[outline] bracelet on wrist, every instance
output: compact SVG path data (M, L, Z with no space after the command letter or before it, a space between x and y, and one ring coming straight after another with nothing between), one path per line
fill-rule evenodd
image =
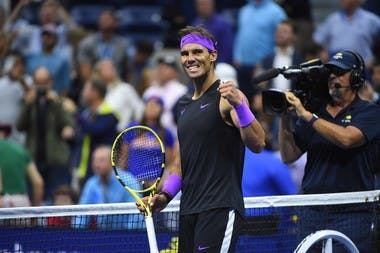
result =
M318 121L319 117L317 115L313 113L312 116L312 117L308 122L308 123L311 127L317 119Z

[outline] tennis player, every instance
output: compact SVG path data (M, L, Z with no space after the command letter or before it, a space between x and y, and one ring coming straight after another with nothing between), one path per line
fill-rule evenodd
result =
M181 58L181 63L184 70L192 80L194 90L193 94L182 97L178 103L178 134L180 147L181 169L171 171L163 184L162 191L153 198L153 211L161 211L177 193L182 190L180 209L179 240L179 252L234 252L238 233L242 225L244 214L244 205L241 184L245 145L254 152L261 152L264 147L265 134L261 126L249 108L247 99L232 81L221 82L215 74L215 64L218 54L214 38L207 30L201 27L193 27L189 26L179 31Z

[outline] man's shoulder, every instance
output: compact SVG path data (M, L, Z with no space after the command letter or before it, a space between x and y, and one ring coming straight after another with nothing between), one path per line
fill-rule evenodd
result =
M184 106L192 102L192 94L188 93L185 94L178 99L177 103L177 107L180 108L183 106Z
M95 47L97 43L96 38L96 34L91 34L83 38L80 42L80 46L89 47Z

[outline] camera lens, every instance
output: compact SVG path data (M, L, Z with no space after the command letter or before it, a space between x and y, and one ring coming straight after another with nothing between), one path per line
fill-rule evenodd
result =
M37 96L42 97L44 97L46 95L47 91L48 90L39 88L38 90L37 88Z
M289 105L286 99L285 93L279 90L274 89L270 89L262 92L262 100L264 112L269 115L280 115L284 113L287 109Z

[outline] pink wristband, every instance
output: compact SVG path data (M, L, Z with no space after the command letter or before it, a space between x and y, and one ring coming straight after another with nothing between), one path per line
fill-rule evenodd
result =
M255 117L249 108L244 99L242 99L242 103L239 105L234 107L237 114L238 119L240 127L245 127L251 124L255 119Z
M178 175L172 174L170 175L169 175L163 187L162 191L167 193L171 195L171 198L175 197L178 192L179 192L181 188L182 180Z

